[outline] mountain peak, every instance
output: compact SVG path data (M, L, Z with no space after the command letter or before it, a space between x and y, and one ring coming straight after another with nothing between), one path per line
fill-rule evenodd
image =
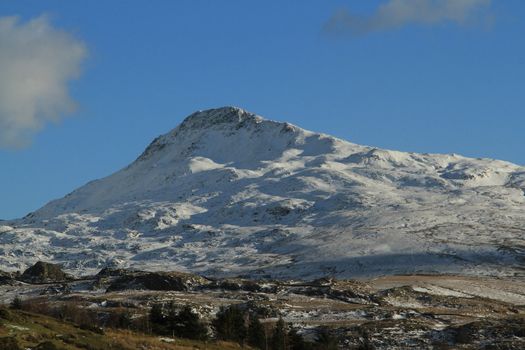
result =
M240 108L231 106L224 107L194 112L183 120L181 124L169 132L156 138L146 149L138 159L140 161L148 159L154 154L161 150L172 149L169 145L174 145L180 151L185 148L188 151L194 150L204 143L215 143L215 145L208 145L208 148L214 149L221 145L232 143L232 149L238 149L240 145L234 144L242 139L247 143L253 146L254 142L253 138L259 138L261 143L264 143L265 148L269 147L270 138L275 141L275 134L282 132L286 133L293 138L292 132L300 129L290 124L269 120ZM264 129L267 134L265 138L261 133ZM233 136L237 135L237 141ZM286 142L290 141L287 136ZM239 138L240 133L244 135ZM222 149L228 153L229 151Z
M261 122L263 118L238 107L230 106L226 106L224 107L210 109L202 111L198 111L185 118L185 119L177 129L199 129L208 128L216 125L225 124L240 124L248 122L252 122L256 123Z

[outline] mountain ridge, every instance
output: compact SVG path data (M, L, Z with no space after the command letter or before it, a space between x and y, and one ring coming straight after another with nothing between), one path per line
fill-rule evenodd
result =
M133 163L110 176L88 183L63 198L51 202L24 219L5 222L0 234L0 269L24 267L39 259L62 263L73 272L81 273L107 266L130 266L149 269L172 268L221 276L244 274L258 276L287 277L346 276L428 272L503 275L521 275L525 256L524 228L525 220L525 168L504 161L468 158L455 155L407 153L357 145L325 134L308 131L294 125L265 119L236 107L224 107L192 113L179 126L154 140ZM19 247L29 243L35 249L21 253Z

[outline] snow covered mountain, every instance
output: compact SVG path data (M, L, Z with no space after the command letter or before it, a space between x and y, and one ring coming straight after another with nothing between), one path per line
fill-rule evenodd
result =
M38 260L62 263L72 273L92 272L108 265L129 266L151 270L185 270L214 275L240 275L309 278L324 275L347 277L395 273L442 272L470 274L523 275L525 270L525 168L506 162L487 159L472 159L454 155L404 153L357 145L326 135L307 131L293 125L267 120L238 108L227 107L194 113L175 129L155 139L136 161L111 176L91 182L20 220L0 224L0 269L12 270L26 267Z

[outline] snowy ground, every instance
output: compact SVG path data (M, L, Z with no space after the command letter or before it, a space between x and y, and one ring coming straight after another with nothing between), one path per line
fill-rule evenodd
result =
M479 297L497 300L518 305L525 305L525 280L522 278L492 278L457 276L426 276L387 276L373 279L368 282L373 289L378 290L403 286L411 286L414 290L434 295L452 296L466 298Z
M131 266L151 270L186 270L215 276L242 275L308 279L327 275L351 278L402 273L453 273L466 275L525 276L525 168L507 162L450 155L404 153L353 144L327 135L306 131L293 125L266 120L240 109L227 107L193 114L175 129L155 140L135 162L111 176L91 182L61 199L53 201L23 219L0 223L0 270L20 270L39 260L61 263L70 272L78 275L96 271L105 266Z

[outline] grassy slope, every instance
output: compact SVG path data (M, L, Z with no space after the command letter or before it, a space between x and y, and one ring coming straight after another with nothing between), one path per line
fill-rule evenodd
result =
M32 348L45 341L52 341L59 349L68 350L84 349L89 350L124 350L145 349L152 350L207 349L211 350L228 349L241 349L237 344L211 342L206 344L202 342L178 339L171 343L162 342L159 337L145 335L127 331L107 330L104 335L92 331L81 329L73 324L61 321L42 315L19 311L0 309L0 350L7 341L5 337L15 337L22 349Z

